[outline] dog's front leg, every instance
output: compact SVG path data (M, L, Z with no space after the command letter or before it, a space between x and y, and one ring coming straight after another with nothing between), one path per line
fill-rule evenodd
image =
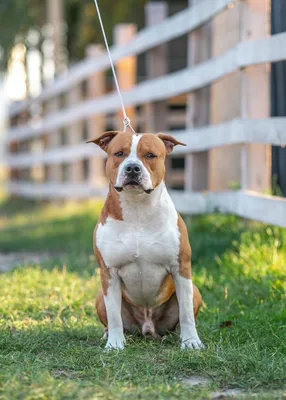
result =
M193 284L191 279L184 277L180 275L179 271L176 271L173 275L174 284L175 284L177 298L179 306L180 335L181 341L181 349L200 349L204 347L198 335L196 327L194 314L193 289Z
M108 286L106 295L104 296L104 300L106 308L108 325L108 340L106 345L106 349L124 349L125 340L123 330L123 324L121 315L122 295L121 282L117 272L118 271L112 270L110 276L109 284Z
M187 227L180 215L178 215L178 225L180 233L180 247L178 260L178 264L173 267L172 272L179 308L179 314L181 345L181 349L200 349L204 347L198 335L195 323L193 291L193 285L191 277L191 248L189 243Z

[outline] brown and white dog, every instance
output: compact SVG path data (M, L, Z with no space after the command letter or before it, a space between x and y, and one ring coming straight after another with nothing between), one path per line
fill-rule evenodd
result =
M155 337L174 330L180 323L181 349L199 349L203 347L196 330L195 319L201 305L201 296L199 290L192 284L190 263L191 253L187 230L182 218L176 211L172 201L168 194L164 181L166 155L172 151L174 146L182 144L170 136L162 134L133 134L125 132L107 132L91 142L100 146L107 154L106 172L110 183L109 192L94 233L94 250L100 269L102 288L96 299L96 308L100 320L108 330L108 340L105 348L123 349L125 344L124 331L128 332L141 331L143 335L150 334Z

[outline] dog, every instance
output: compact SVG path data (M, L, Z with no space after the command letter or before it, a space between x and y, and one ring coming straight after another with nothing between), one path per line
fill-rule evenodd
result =
M198 288L192 283L191 272L191 252L187 229L183 220L176 210L164 184L165 168L165 157L178 145L185 145L171 136L164 134L135 134L127 132L110 131L91 141L107 153L106 172L109 183L109 191L93 236L94 253L100 267L101 289L96 299L96 308L99 319L107 331L107 349L123 349L125 345L124 332L140 331L144 335L150 335L154 338L158 338L180 325L181 349L202 349L203 345L198 335L195 323L195 318L201 306L202 298Z

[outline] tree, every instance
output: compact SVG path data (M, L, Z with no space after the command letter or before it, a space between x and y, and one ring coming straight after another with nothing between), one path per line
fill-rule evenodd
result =
M0 45L2 49L2 68L5 68L10 55L10 52L15 43L20 42L25 43L25 39L28 32L31 28L38 30L43 26L46 20L45 3L37 0L26 0L25 2L21 0L7 0L0 2L0 13L1 17L0 32Z
M2 52L2 68L7 66L12 47L18 42L28 45L26 40L29 30L34 29L41 33L43 27L47 24L46 0L6 0L0 3L0 12L1 18L0 33ZM93 0L63 0L66 24L67 46L69 61L76 61L84 56L86 46L91 43L102 43L102 36ZM148 0L105 0L99 2L102 15L109 42L112 45L112 31L115 24L129 22L135 22L140 29L144 24L144 5Z
M80 2L77 0L66 0L66 6L65 10L66 14L67 29L67 46L70 59L75 60L84 57L85 47L90 43L102 43L103 41L95 6L92 0L83 0ZM125 23L129 22L136 23L139 29L144 26L144 6L148 0L105 0L99 2L100 9L109 43L112 44L113 39L112 35L114 26L119 23Z

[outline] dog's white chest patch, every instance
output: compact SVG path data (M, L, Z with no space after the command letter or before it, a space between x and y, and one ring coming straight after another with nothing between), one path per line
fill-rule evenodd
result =
M129 224L123 221L115 220L109 217L104 225L99 225L97 232L97 246L100 251L106 266L109 268L120 268L130 263L149 264L153 264L162 265L166 267L176 262L178 254L178 231L177 227L171 227L167 224L156 229L153 227L148 231L148 227L144 228L134 225Z
M142 215L145 218L136 218L130 210L129 217L121 221L108 217L104 225L99 224L96 239L98 248L105 263L108 268L116 268L122 280L128 295L135 302L141 305L151 305L156 303L156 296L165 277L170 271L171 267L177 265L178 260L180 237L177 222L177 214L172 203L170 207L151 211L146 209L146 214L142 209Z

